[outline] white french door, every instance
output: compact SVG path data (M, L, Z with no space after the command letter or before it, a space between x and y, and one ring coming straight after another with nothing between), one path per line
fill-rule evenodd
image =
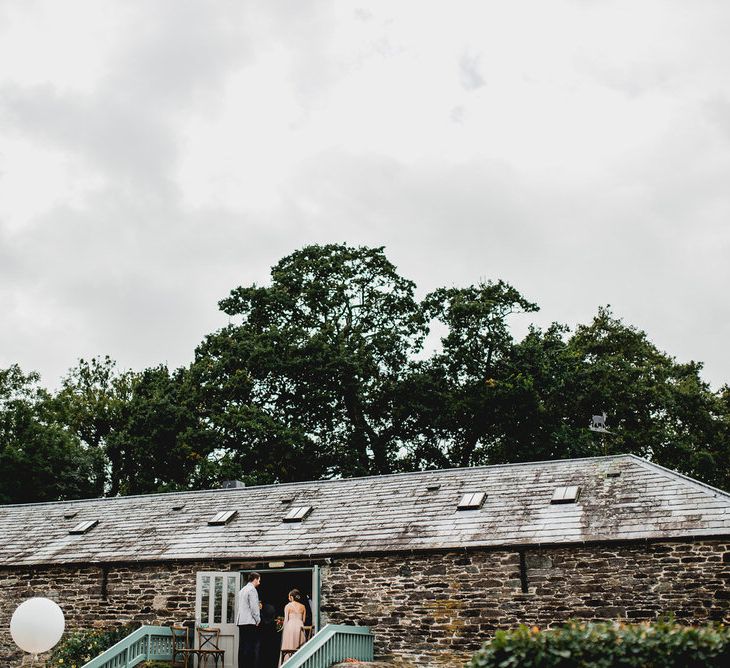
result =
M238 640L237 627L235 623L237 594L240 589L240 575L236 572L198 572L196 580L196 607L195 614L196 626L220 628L220 648L225 650L225 660L223 668L237 668L237 650Z

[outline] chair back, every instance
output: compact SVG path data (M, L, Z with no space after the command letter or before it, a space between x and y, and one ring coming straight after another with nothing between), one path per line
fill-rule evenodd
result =
M190 627L179 625L171 625L172 637L172 664L173 668L181 667L185 665L185 654L180 650L185 650L190 648Z
M212 628L197 628L198 636L198 649L213 650L219 650L220 628Z
M173 638L177 646L185 647L189 647L190 641L190 633L191 629L189 627L181 625L172 625L171 628Z

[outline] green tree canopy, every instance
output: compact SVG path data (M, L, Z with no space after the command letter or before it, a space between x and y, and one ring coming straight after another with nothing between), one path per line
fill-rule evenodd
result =
M131 398L134 373L130 371L120 372L112 358L107 357L88 360L80 359L75 367L71 369L63 379L61 388L54 398L55 409L60 419L77 438L95 454L95 469L93 473L93 485L97 495L102 496L106 491L114 495L118 493L122 464L119 451L109 447L109 437L121 429L125 410Z
M36 501L83 498L95 494L93 482L94 456L59 422L49 393L38 386L39 377L36 373L24 374L16 364L6 369L0 369L0 503L22 503Z
M271 286L237 287L219 306L236 322L206 338L198 349L192 371L198 382L219 447L244 471L257 472L261 480L288 480L335 474L347 475L390 472L395 469L400 445L400 425L395 418L400 384L412 356L419 350L426 332L412 282L400 276L380 248L355 248L342 245L309 246L281 260L272 270Z
M730 387L715 392L702 379L700 362L680 362L658 349L645 332L625 323L608 308L600 308L592 321L573 330L557 322L543 330L532 325L521 339L513 336L512 316L537 312L538 306L502 280L435 290L418 302L413 282L401 276L382 249L335 244L307 246L282 259L272 268L270 284L237 287L219 304L230 324L204 337L190 366L170 371L164 364L138 372L118 370L111 358L80 360L54 397L39 387L37 374L24 375L16 365L0 372L0 500L11 501L212 487L224 479L238 478L249 484L623 453L634 453L720 487L730 488ZM592 415L606 412L611 433L602 436L587 429Z
M730 442L726 439L730 415L722 400L723 392L716 393L699 377L703 364L696 362L681 363L657 348L643 331L625 324L607 308L601 308L591 324L578 326L568 342L568 349L579 361L569 385L563 394L563 413L573 410L574 414L588 415L589 411L598 412L605 411L610 417L611 435L594 439L592 448L583 446L576 454L632 453L717 485L726 486L730 483Z

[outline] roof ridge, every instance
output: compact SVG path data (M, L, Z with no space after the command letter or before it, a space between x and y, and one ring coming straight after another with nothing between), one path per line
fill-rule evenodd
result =
M629 453L628 457L636 460L642 464L657 469L662 473L669 476L680 479L702 489L702 491L709 491L716 495L720 495L730 500L730 493L693 478L689 476L656 463L646 458L643 458Z
M234 488L220 488L200 490L181 490L166 492L158 492L110 497L93 497L78 499L33 502L17 504L8 504L0 505L0 509L36 506L60 506L79 503L117 501L124 499L185 496L215 493L238 492L274 488L279 489L306 485L338 483L365 480L376 480L388 478L412 476L421 476L429 474L457 473L469 470L485 470L526 466L549 465L560 465L577 462L585 462L601 460L613 460L627 457L631 457L644 461L641 457L624 453L612 455L520 462L449 468L383 474L342 478L319 479L278 483L273 483Z

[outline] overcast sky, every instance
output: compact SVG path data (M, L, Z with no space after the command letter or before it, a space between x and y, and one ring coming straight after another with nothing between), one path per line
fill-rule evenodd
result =
M216 303L238 285L267 282L269 268L283 256L306 244L336 242L386 246L387 255L424 293L441 285L467 285L483 279L505 279L542 307L533 322L587 323L603 303L680 360L704 360L706 379L716 387L730 380L730 3L725 0L544 1L336 0L0 0L0 368L16 362L26 371L38 370L51 388L78 358L109 354L124 368L187 364L204 335L227 323Z

